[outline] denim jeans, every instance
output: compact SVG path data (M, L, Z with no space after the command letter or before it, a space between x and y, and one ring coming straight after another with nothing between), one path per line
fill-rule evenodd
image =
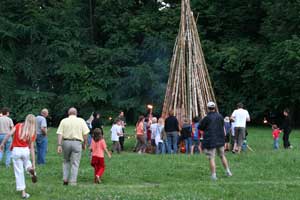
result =
M44 164L46 163L45 159L47 151L48 145L48 140L47 136L46 136L42 134L37 134L36 144L37 152L37 164Z
M185 144L186 152L184 153L189 154L190 153L192 144L192 138L190 137L185 139Z
M12 141L12 137L10 137L5 144L4 149L3 151L0 151L0 161L2 161L4 152L6 155L6 159L5 163L6 167L9 167L11 162L11 153L10 148ZM5 138L6 134L0 134L0 142L1 144L4 138Z
M177 152L177 142L178 132L176 131L172 131L174 132L167 132L167 136L168 148L168 154L172 154L170 153L176 154ZM172 152L172 148L173 146L173 150Z
M156 150L156 154L165 154L166 152L166 143L162 142L159 142L157 147Z
M274 139L274 149L277 149L275 150L279 149L279 138L275 138L277 139Z

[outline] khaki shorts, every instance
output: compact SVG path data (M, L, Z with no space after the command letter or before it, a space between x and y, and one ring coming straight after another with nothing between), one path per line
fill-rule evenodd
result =
M216 150L218 155L218 156L222 157L226 154L224 152L224 148L223 146L221 147L210 149L204 149L204 152L208 158L209 159L214 159L216 154Z

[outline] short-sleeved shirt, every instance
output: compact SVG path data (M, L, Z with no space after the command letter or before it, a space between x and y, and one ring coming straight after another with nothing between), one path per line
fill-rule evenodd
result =
M76 139L82 141L83 141L83 136L88 134L90 131L84 119L78 117L74 115L70 115L69 117L62 120L59 125L57 132L58 135L62 135L63 139Z
M250 118L248 111L244 109L240 108L241 109L234 110L233 114L232 112L232 116L234 119L235 123L235 127L241 127L246 128L246 124L247 118L251 119Z
M156 131L157 133L157 128L158 124L156 123L150 125L151 135L151 139L155 139Z
M137 124L136 129L136 134L139 135L144 135L144 126L143 122L139 122L141 123Z
M12 119L6 116L2 116L1 118L0 116L0 134L5 134L9 133L14 126Z
M120 125L114 124L111 129L111 140L113 141L117 141L115 142L119 141L119 137L118 133L120 134L122 130L122 127L118 126Z
M43 128L47 128L47 122L45 117L44 116L40 116L40 115L36 117L37 130L37 134L43 134L42 129Z
M20 139L20 132L21 134L23 124L21 123L17 123L19 124L16 124L15 128L15 132L13 138L11 149L13 149L15 147L29 147L30 143L30 141L28 140L24 140ZM34 133L31 141L32 142L34 142L36 138L36 137Z
M274 131L273 129L272 136L273 134L273 139L275 139L279 138L279 136L281 132L279 129L275 129Z
M106 143L104 139L98 140L100 141L95 142L93 138L91 144L92 153L92 156L100 157L103 158L104 156L104 152L107 147Z

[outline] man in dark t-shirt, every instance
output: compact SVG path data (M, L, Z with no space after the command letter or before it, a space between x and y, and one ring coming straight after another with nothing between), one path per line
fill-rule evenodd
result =
M174 111L171 110L169 113L169 117L165 119L165 126L164 128L167 135L167 139L168 147L167 145L168 153L169 154L173 153L176 154L177 152L177 141L179 130L179 124L177 119L174 115Z
M205 116L201 122L199 129L204 132L202 147L209 160L211 173L211 179L213 180L217 180L216 171L215 161L215 157L216 151L220 157L224 167L226 171L226 175L228 176L232 176L224 151L225 137L224 121L222 115L217 112L215 107L216 107L214 102L209 102L207 105L208 111L209 111L206 117Z

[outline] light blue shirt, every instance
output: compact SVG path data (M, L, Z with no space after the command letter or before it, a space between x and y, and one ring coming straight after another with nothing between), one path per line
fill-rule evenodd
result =
M47 128L47 122L45 117L39 115L39 116L36 117L37 130L37 134L43 134L42 129L43 128Z

